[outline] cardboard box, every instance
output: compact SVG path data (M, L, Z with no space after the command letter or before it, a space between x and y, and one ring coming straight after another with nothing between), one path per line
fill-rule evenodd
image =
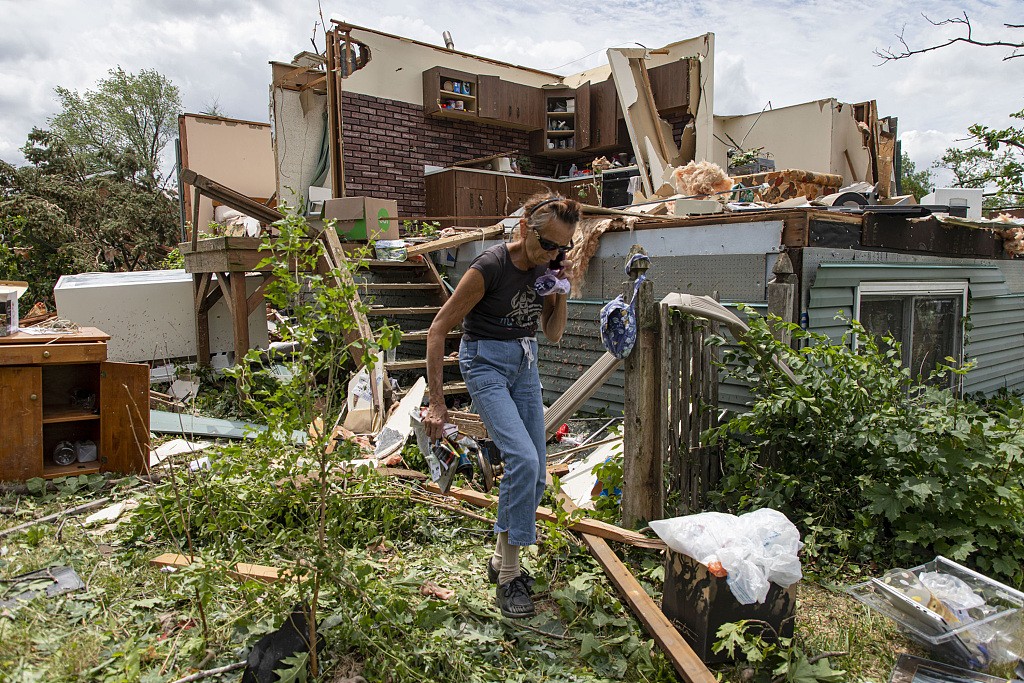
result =
M365 197L348 197L324 200L323 220L333 219L337 221L336 227L342 241L399 240L398 211L396 201Z
M797 583L784 589L772 582L764 604L741 605L733 595L725 578L719 578L708 572L706 566L682 554L669 551L666 562L662 611L673 622L701 660L708 664L730 661L726 653L712 653L719 627L725 624L742 620L759 620L769 623L779 637L790 638L793 634ZM767 640L773 640L774 634L767 627L761 635Z

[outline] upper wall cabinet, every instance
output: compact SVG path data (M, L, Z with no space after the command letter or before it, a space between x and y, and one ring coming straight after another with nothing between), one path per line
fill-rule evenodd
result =
M522 130L541 130L544 126L544 98L542 89L503 80L496 76L480 75L478 79L480 87L479 117L486 122Z
M442 67L435 67L423 72L424 93L423 98L424 114L447 118L477 119L479 106L478 91L478 77L472 74Z
M692 93L695 104L699 87L699 71L697 59L686 59L672 62L648 70L651 87L658 112L664 114L686 111L689 107Z

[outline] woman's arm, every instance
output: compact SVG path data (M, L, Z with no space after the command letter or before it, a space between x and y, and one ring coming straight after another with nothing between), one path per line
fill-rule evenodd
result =
M446 335L457 325L461 323L468 313L483 297L485 290L483 277L477 269L470 268L462 277L452 295L445 303L435 317L428 331L426 349L426 364L429 395L429 408L424 422L429 438L434 439L441 438L447 414L443 390L443 360Z

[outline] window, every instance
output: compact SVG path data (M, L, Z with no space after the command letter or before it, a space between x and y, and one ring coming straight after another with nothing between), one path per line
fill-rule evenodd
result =
M925 377L949 356L961 363L963 351L963 324L968 282L862 282L858 288L856 300L856 317L867 331L879 336L889 334L902 343L902 360L914 377ZM957 378L951 377L949 381L952 386Z

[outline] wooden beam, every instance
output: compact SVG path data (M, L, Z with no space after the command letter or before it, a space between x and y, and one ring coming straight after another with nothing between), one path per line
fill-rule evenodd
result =
M456 247L468 243L496 237L504 234L504 225L495 225L473 231L420 244L415 244L407 248L407 255L410 257Z
M246 305L247 313L251 315L252 313L263 299L266 288L272 279L274 277L269 273L265 273L261 282L251 295L249 295L246 300Z
M198 174L190 169L184 168L181 173L182 181L191 185L203 194L220 203L265 223L273 223L283 218L283 214L207 177ZM192 248L196 248L196 244L194 239Z
M628 530L600 521L584 517L577 520L568 526L571 530L583 533L587 533L604 539L617 541L636 547L658 550L663 550L667 547L664 542L659 539L652 539L633 531ZM490 508L497 506L497 497L468 489L454 487L446 494L442 494L438 486L432 482L425 484L425 488L431 492L456 498L482 508ZM546 521L557 521L557 515L548 507L538 507L536 514L537 519L542 519Z
M580 535L591 553L602 567L609 578L618 589L632 610L666 655L681 678L688 683L715 683L716 679L675 627L613 551L604 539L585 533Z
M250 340L248 320L249 312L246 296L246 276L244 272L227 273L229 280L229 288L231 292L231 301L232 323L234 335L235 364L240 365L249 348Z
M660 394L662 377L659 339L660 323L657 304L653 298L653 283L646 279L639 287L636 294L637 339L634 347L625 360L623 475L621 510L623 523L632 528L639 523L663 518L664 494L662 456L662 429L653 417L659 415ZM649 261L640 260L629 269L630 281L624 285L626 299L633 297L634 283L648 270ZM645 249L635 244L628 255L646 255Z

